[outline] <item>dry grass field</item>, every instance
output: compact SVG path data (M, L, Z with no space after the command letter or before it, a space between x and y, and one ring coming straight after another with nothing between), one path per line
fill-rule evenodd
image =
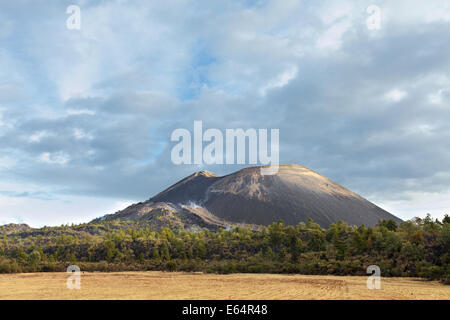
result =
M404 278L381 278L381 290L368 290L366 286L366 277L326 276L284 275L260 274L243 274L221 275L194 273L138 272L125 272L121 273L83 273L81 277L81 290L69 290L66 286L67 273L0 274L0 299L194 299L222 299L226 300L241 299L278 299L285 300L292 299L296 300L311 299L366 299L370 300L383 299L450 299L450 286L445 286L437 282L429 282L418 279Z

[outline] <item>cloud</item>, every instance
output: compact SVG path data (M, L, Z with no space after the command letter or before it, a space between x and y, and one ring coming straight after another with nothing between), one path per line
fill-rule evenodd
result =
M39 158L42 162L50 164L65 165L70 161L70 156L62 152L53 153L45 152L41 154Z
M60 208L77 215L68 204L48 205L34 198L40 191L53 199L78 198L83 209L98 199L97 216L106 213L107 202L144 200L199 168L195 166L174 166L170 160L170 133L179 127L192 130L193 120L202 120L205 128L280 128L280 162L302 164L326 175L366 197L389 205L394 214L397 208L407 217L408 202L433 207L432 202L418 201L422 193L445 197L450 187L449 152L450 131L447 123L450 116L449 71L449 6L446 1L378 1L383 14L381 30L369 31L366 25L368 1L305 2L295 1L223 2L174 0L169 3L141 1L79 1L83 18L80 32L65 28L66 3L40 3L29 10L26 2L0 4L0 20L5 27L0 33L0 175L13 193L2 195L17 200L18 193L24 195L15 207L3 205L9 217L23 207L39 206L34 221L50 224ZM225 175L243 166L203 166L208 170Z
M391 101L394 102L399 102L404 99L407 95L407 92L397 89L395 89L390 91L386 94L386 98Z
M2 213L0 220L1 224L12 223L26 223L33 227L41 227L45 225L57 225L77 223L86 223L99 216L115 212L133 203L122 201L116 201L111 199L107 199L87 197L80 197L68 196L57 199L41 199L33 197L10 197L0 194L0 209Z

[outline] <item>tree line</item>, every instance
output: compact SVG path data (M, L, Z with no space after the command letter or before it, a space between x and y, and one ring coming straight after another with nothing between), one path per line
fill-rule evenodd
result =
M398 225L393 221L380 221L375 227L351 226L341 220L325 230L312 220L293 226L286 225L281 221L259 229L237 228L230 230L219 229L216 233L205 229L191 233L183 229L171 229L153 230L145 222L113 221L19 231L7 234L0 229L0 273L65 271L68 265L76 264L84 271L134 271L153 270L176 271L197 271L217 273L293 273L317 275L366 275L367 265L379 265L383 276L408 277L421 277L450 284L450 217L446 216L441 222L428 216L424 219L416 218Z

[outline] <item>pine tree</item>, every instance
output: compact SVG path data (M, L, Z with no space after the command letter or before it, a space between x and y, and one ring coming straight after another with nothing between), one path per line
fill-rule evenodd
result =
M170 260L170 255L168 246L166 242L163 242L163 243L161 247L161 259L164 260Z

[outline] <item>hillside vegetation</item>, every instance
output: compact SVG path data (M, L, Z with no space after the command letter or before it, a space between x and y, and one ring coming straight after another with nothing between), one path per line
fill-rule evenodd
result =
M397 225L394 221L381 221L376 227L350 226L344 222L333 223L327 230L310 220L293 227L280 222L256 230L237 228L228 231L220 229L216 232L205 230L190 232L180 229L165 228L159 231L153 230L143 222L115 221L105 221L86 224L36 229L19 229L11 234L11 226L0 230L0 273L65 271L68 265L76 264L84 271L134 271L153 270L176 271L199 271L215 273L282 273L320 275L366 275L367 265L379 265L383 277L421 277L450 283L450 217L446 216L442 221L434 220L429 216L424 219L417 218Z

